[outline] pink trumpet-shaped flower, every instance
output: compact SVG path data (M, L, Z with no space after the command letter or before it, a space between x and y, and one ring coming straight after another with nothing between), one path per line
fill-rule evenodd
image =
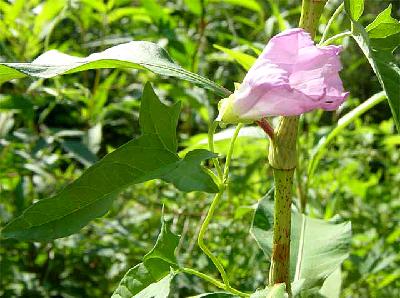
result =
M336 110L348 96L348 92L344 92L339 73L342 67L338 56L342 48L338 46L316 46L312 40L310 34L302 29L295 28L284 31L272 38L245 77L242 83L231 96L222 100L219 105L219 112L218 120L228 123L249 122L255 121L268 116L290 116L297 115L320 108L327 110Z

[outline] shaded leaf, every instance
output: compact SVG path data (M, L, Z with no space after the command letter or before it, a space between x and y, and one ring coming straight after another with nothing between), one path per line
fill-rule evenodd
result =
M112 47L102 52L92 54L87 57L83 58L68 55L55 50L51 50L41 55L31 63L0 63L0 84L7 81L28 76L43 78L50 78L59 75L73 73L90 69L107 68L131 68L146 69L158 74L175 77L192 82L210 90L217 94L225 97L229 95L229 91L206 78L188 71L175 64L165 50L156 44L145 41L133 41Z
M62 147L68 152L75 158L79 161L86 166L90 166L96 162L98 160L96 155L91 152L86 145L79 141L67 140L62 140L61 143Z
M133 297L150 298L164 298L168 297L170 289L170 283L175 274L170 269L178 267L176 258L174 254L176 248L179 242L179 237L171 232L169 223L168 223L163 220L161 230L155 245L151 251L144 257L143 262L130 269L125 275L117 288L113 293L112 298L129 298Z
M29 100L23 96L14 96L0 95L0 111L3 110L10 110L21 111L26 118L30 119L34 118L33 117L34 113L33 105L30 100Z
M158 99L151 86L147 83L143 92L140 118L140 122L143 132L142 136L125 144L106 156L87 170L76 180L52 198L41 200L29 208L20 216L6 226L2 231L3 236L21 239L43 241L63 237L77 232L91 220L104 214L109 208L114 196L120 191L130 185L158 178L172 183L183 191L196 191L217 192L218 188L211 177L200 167L200 161L215 156L206 150L194 150L181 159L176 154L177 145L175 132L179 114L180 105L176 104L170 107L163 105ZM149 120L154 119L154 123Z
M260 290L258 290L252 294L251 294L250 298L284 298L288 297L287 293L286 292L286 288L285 284L281 284L283 283L279 284L276 284L271 287L268 287L264 289Z
M149 253L144 256L143 261L144 265L148 268L154 278L160 278L170 271L170 267L177 268L178 266L176 257L174 253L177 246L178 246L180 237L171 232L169 223L163 220L162 223L161 231L158 237L155 245Z

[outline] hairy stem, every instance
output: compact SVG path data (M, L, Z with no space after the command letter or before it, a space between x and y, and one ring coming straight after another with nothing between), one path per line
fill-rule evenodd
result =
M286 283L287 292L290 292L290 282L288 282L290 277L289 266L290 246L291 212L291 201L294 169L288 170L284 170L274 169L275 192L274 195L275 198L274 213L273 250L272 255L272 261L270 272L270 284L272 285L280 283Z
M273 249L271 261L270 276L269 283L272 285L280 283L285 283L288 294L291 296L290 274L290 242L291 220L291 201L294 171L297 165L297 137L299 116L292 116L290 117L280 117L280 121L273 139L270 143L269 156L269 162L273 169L275 185L274 202L274 220L273 243ZM316 33L317 24L325 6L326 0L303 0L301 16L299 26L308 31L313 38Z
M274 139L270 141L269 162L273 168L273 172L275 184L274 203L274 214L273 247L269 280L270 285L281 283L285 283L287 292L291 294L290 275L290 240L291 218L291 201L293 182L293 177L297 162L297 138L298 124L299 116L281 117L280 122L277 128Z

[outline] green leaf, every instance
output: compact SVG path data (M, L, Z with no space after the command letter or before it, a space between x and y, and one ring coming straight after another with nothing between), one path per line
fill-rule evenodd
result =
M170 267L177 268L178 266L176 257L174 253L177 246L178 246L180 237L171 232L169 223L162 220L162 224L161 231L158 237L155 245L149 253L145 255L143 259L143 263L146 267L151 272L152 276L158 279L164 277L166 273L170 272Z
M351 238L351 225L349 222L337 224L313 218L308 217L292 210L291 245L290 257L291 261L290 272L293 283L301 283L301 288L306 289L310 288L320 283L325 278L338 268L343 261L347 258L349 246ZM267 194L258 204L253 220L251 229L251 233L266 256L270 258L272 253L273 217L273 190L270 190Z
M96 155L91 152L86 145L79 141L69 140L63 140L60 142L63 148L67 151L75 158L79 161L86 166L90 166L96 162L98 160Z
M140 0L141 4L145 9L150 17L153 19L155 23L160 24L167 22L169 17L167 16L169 15L164 12L164 8L158 2L160 1L150 0Z
M267 288L260 290L258 290L252 294L251 294L250 298L286 298L287 296L286 292L286 288L285 284L281 283L280 284L276 284L272 286L272 288L267 287Z
M400 33L400 22L392 17L391 16L392 5L390 4L387 8L378 15L373 22L366 27L366 31L367 31L370 38L384 38L393 34Z
M281 284L283 283L279 284L275 284L271 289L270 288L268 294L266 298L285 298L287 297L286 293L286 289L285 284Z
M361 24L352 20L352 35L368 60L387 96L388 100L397 129L400 131L400 100L399 95L400 69L396 62L394 57L390 51L382 51L384 50L376 51L372 46L368 34Z
M144 87L140 116L140 123L143 133L139 138L132 140L106 156L87 170L76 180L52 198L41 200L29 208L20 216L6 226L2 232L3 236L26 240L45 241L70 235L77 232L91 220L104 214L109 208L114 196L123 189L130 185L158 178L172 183L178 188L184 191L194 191L217 192L218 188L211 177L204 170L200 165L201 160L216 156L205 150L194 150L181 159L176 154L177 145L175 132L179 115L180 105L176 104L170 107L163 105L159 100L150 85L148 84Z
M129 298L133 297L150 298L164 298L168 297L170 289L170 283L175 274L170 270L178 268L177 261L174 253L179 241L179 237L171 232L169 223L168 223L163 220L161 230L156 243L152 250L144 257L143 262L130 269L125 275L117 288L113 293L112 298Z
M239 296L224 292L216 292L212 293L205 293L198 295L189 297L192 298L206 298L204 297L211 298L234 298L239 297Z
M11 110L18 111L22 112L25 117L29 119L32 119L34 114L34 109L33 105L30 100L26 98L23 96L14 96L0 95L0 111L5 110Z
M208 2L212 2L219 3L217 2L223 3L227 3L232 5L237 6L243 7L254 11L259 13L259 14L263 15L263 9L261 5L255 0L248 0L244 1L240 0L208 0Z
M213 158L217 156L217 155L210 152L210 151L199 149L198 150L194 150L185 155L184 159L177 162L172 165L167 169L163 169L163 174L160 178L168 182L172 183L179 189L183 191L201 190L207 192L214 193L219 191L217 187L209 175L204 172L200 164L200 162L204 160Z
M330 274L324 282L319 292L322 295L327 298L339 298L340 296L341 287L342 281L341 272L341 268L337 268L334 272Z
M102 52L92 54L87 57L83 58L68 55L55 50L51 50L41 55L31 63L0 63L0 84L10 80L30 76L40 78L51 78L60 75L73 73L90 69L107 68L131 68L146 69L158 74L175 77L192 82L212 91L217 94L224 97L228 96L231 92L208 79L194 73L188 71L175 64L165 50L156 44L145 41L132 41L112 47Z
M357 21L363 13L364 9L364 0L346 0L344 1L345 7L345 9L351 19Z
M188 9L193 13L198 16L200 16L202 12L202 7L201 0L184 0L184 2Z
M232 50L218 45L214 45L214 48L218 49L226 54L232 59L240 64L245 70L249 70L254 63L256 59L256 58L250 55L241 52L237 50Z
M400 45L400 22L392 17L391 18L391 13L392 5L390 4L387 9L386 9L379 14L372 23L367 26L366 29L371 42L371 46L375 49L378 49L392 51Z

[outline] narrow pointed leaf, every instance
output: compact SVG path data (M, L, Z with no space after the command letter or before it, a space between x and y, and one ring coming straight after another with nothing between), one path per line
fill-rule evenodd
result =
M44 53L31 63L0 63L0 84L10 80L30 76L40 78L49 78L65 74L73 73L90 69L107 68L127 68L146 69L158 74L162 75L175 77L192 82L210 90L221 96L226 96L230 94L228 90L218 85L210 80L199 75L188 71L175 64L165 50L156 44L145 41L131 41L131 42L118 45L99 53L95 53L83 58L68 55L55 50L51 50Z
M203 150L195 150L186 155L183 159L179 158L176 152L176 127L178 119L180 106L176 104L170 107L161 104L151 87L148 83L143 90L141 112L141 123L144 133L139 138L132 140L106 156L86 171L76 180L52 198L41 200L29 208L20 216L6 226L2 232L3 236L26 240L46 241L57 238L64 237L77 232L91 220L104 214L108 210L115 195L128 186L157 178L173 183L176 187L184 191L194 191L217 192L218 188L211 177L206 173L200 165L200 161L215 156L210 152ZM152 124L150 119L161 124Z
M228 57L232 59L238 63L247 71L249 70L254 63L256 59L256 58L252 56L239 51L226 48L219 45L214 45L214 49L215 48L223 52L228 55Z

